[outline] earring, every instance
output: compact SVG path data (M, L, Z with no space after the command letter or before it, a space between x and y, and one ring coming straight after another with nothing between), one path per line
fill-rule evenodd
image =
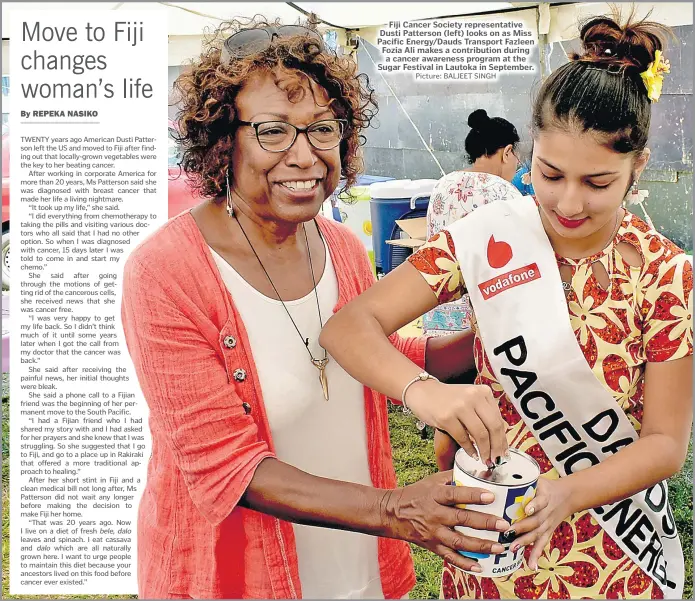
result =
M622 203L622 207L625 208L629 205L632 204L632 200L634 195L637 191L637 183L635 179L631 185L624 197Z
M639 190L637 181L635 181L626 195L623 201L623 207L642 203L648 198L649 194L648 190Z
M232 202L230 187L228 169L226 175L226 212L231 219L234 215L234 210Z

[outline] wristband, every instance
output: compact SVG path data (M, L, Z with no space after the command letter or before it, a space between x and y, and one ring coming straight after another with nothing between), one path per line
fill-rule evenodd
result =
M407 383L404 388L401 397L402 402L403 406L403 411L406 415L412 413L406 402L406 394L408 390L411 386L417 382L422 381L430 380L440 381L436 377L432 375L425 371L423 371L414 378Z

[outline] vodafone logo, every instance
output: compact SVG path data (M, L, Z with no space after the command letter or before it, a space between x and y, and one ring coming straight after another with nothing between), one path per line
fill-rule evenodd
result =
M491 279L481 283L478 286L484 300L488 300L506 290L540 278L540 272L536 263L532 263L523 267L496 276ZM506 266L510 262L513 257L512 247L506 242L495 240L494 235L491 235L487 245L487 260L490 266L494 269L500 269Z
M488 300L504 291L540 278L540 272L536 263L533 263L528 265L500 275L478 285L480 291L484 300Z
M488 241L487 250L487 259L490 266L496 269L499 269L507 265L513 256L512 250L510 245L503 241L498 242L494 238L493 234Z

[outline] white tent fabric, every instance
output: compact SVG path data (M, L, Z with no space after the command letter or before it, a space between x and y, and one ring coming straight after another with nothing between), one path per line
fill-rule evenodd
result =
M46 2L2 2L2 38L9 38L9 23L12 9L33 10L77 10L81 11L102 10L164 10L169 20L169 31L171 35L198 35L204 27L214 26L222 20L237 16L252 16L259 13L271 19L278 18L290 24L305 18L304 13L315 12L319 18L340 28L354 28L380 25L388 22L394 15L395 4L383 2L351 2L295 3L299 10L285 2L149 2L145 3L115 2L68 2L59 4ZM397 5L399 18L411 20L433 18L451 15L471 14L484 11L488 12L511 8L514 4L507 2L439 2L421 3L401 3Z
M401 21L442 18L465 20L487 20L513 17L521 21L537 35L547 34L547 42L556 42L577 37L576 24L580 18L593 14L604 14L609 11L609 4L601 2L588 2L559 4L538 2L405 2L398 3L380 2L188 2L67 2L63 3L41 2L2 2L3 73L6 73L7 46L13 9L32 10L73 10L81 12L95 10L158 10L167 16L169 32L169 65L179 65L199 54L203 32L214 29L221 21L236 17L250 17L259 13L270 19L278 18L287 24L305 20L307 14L313 13L322 21L321 28L338 28L339 42L344 41L345 29L357 29L357 34L368 40L374 40L380 27L397 18ZM655 3L641 2L636 4L639 15L645 15L651 10L654 19L672 26L693 24L692 3L676 2Z
M308 13L313 12L322 20L336 27L353 29L383 25L394 19L395 14L400 21L472 15L518 9L532 8L545 4L554 16L552 28L563 25L563 20L576 15L606 12L607 4L600 2L563 3L556 6L552 3L530 2L406 2L395 4L387 2L149 2L65 2L60 4L51 2L2 2L2 38L8 39L11 10L20 8L24 10L76 10L80 11L103 10L164 10L169 20L170 35L198 35L203 27L216 25L219 21L236 16L250 16L258 13L271 18L279 18L287 22L294 22ZM641 1L637 6L641 15L653 8L652 16L673 25L692 24L692 4L681 2L654 3Z
M506 2L403 2L397 4L382 2L300 2L296 5L308 12L312 12L325 21L344 28L359 28L383 25L396 18L401 21L424 19L500 11L514 7L514 3Z
M512 9L534 9L540 5L549 6L551 14L551 28L555 30L576 15L606 12L608 5L602 2L561 3L523 2L468 2L404 2L396 4L388 2L149 2L65 2L60 4L51 2L2 2L2 38L8 39L11 10L19 8L26 10L160 10L167 13L170 35L198 35L205 26L213 26L225 19L236 16L250 16L258 13L271 18L279 18L292 24L311 11L324 21L336 27L352 29L385 25L397 15L398 20L413 20L495 13ZM692 3L678 2L638 2L637 6L639 14L645 14L649 9L653 9L652 17L672 25L692 24Z

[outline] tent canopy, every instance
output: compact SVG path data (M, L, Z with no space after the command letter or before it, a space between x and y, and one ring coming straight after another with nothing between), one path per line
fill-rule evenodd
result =
M2 2L2 38L9 38L9 12L13 9L32 10L76 10L84 12L94 10L161 10L166 12L169 20L169 34L174 35L198 35L204 27L213 27L221 21L236 16L250 16L261 14L271 19L278 18L291 24L313 12L325 23L338 28L356 28L383 25L394 17L394 4L383 2L301 2L297 3L277 2L163 2L141 3L117 2L66 2L58 4L47 2ZM396 6L400 20L426 19L452 15L462 15L505 10L520 5L535 6L537 2L516 3L506 2L438 2L402 3Z
M169 22L169 34L174 35L199 35L203 29L235 16L247 16L258 14L292 23L312 12L326 24L333 27L354 29L384 25L394 18L395 13L400 21L485 14L536 8L540 5L549 6L551 10L559 14L580 11L606 12L606 3L586 2L581 3L571 2L468 2L407 2L395 4L384 2L155 2L148 3L112 2L66 2L58 4L50 2L2 2L2 38L9 38L9 22L12 9L36 10L75 10L83 12L94 10L160 10L166 12ZM688 3L649 3L639 2L638 7L655 7L653 16L677 24L692 24L692 5Z
M345 41L345 30L356 30L363 39L374 40L380 28L396 18L401 21L443 18L467 20L490 20L513 15L537 35L546 35L549 42L567 40L577 37L576 23L583 17L593 14L604 14L610 10L609 4L600 2L404 2L396 4L387 2L152 2L145 3L127 2L2 2L2 35L6 49L13 9L30 10L73 10L81 12L107 10L159 10L168 18L169 44L169 65L177 65L198 54L203 33L212 30L222 21L237 17L249 17L260 14L271 20L277 18L286 23L295 23L313 13L318 18L320 28L339 30L339 42ZM646 15L650 10L654 19L668 25L687 25L693 22L692 3L678 2L653 3L640 1L636 6L639 15Z

